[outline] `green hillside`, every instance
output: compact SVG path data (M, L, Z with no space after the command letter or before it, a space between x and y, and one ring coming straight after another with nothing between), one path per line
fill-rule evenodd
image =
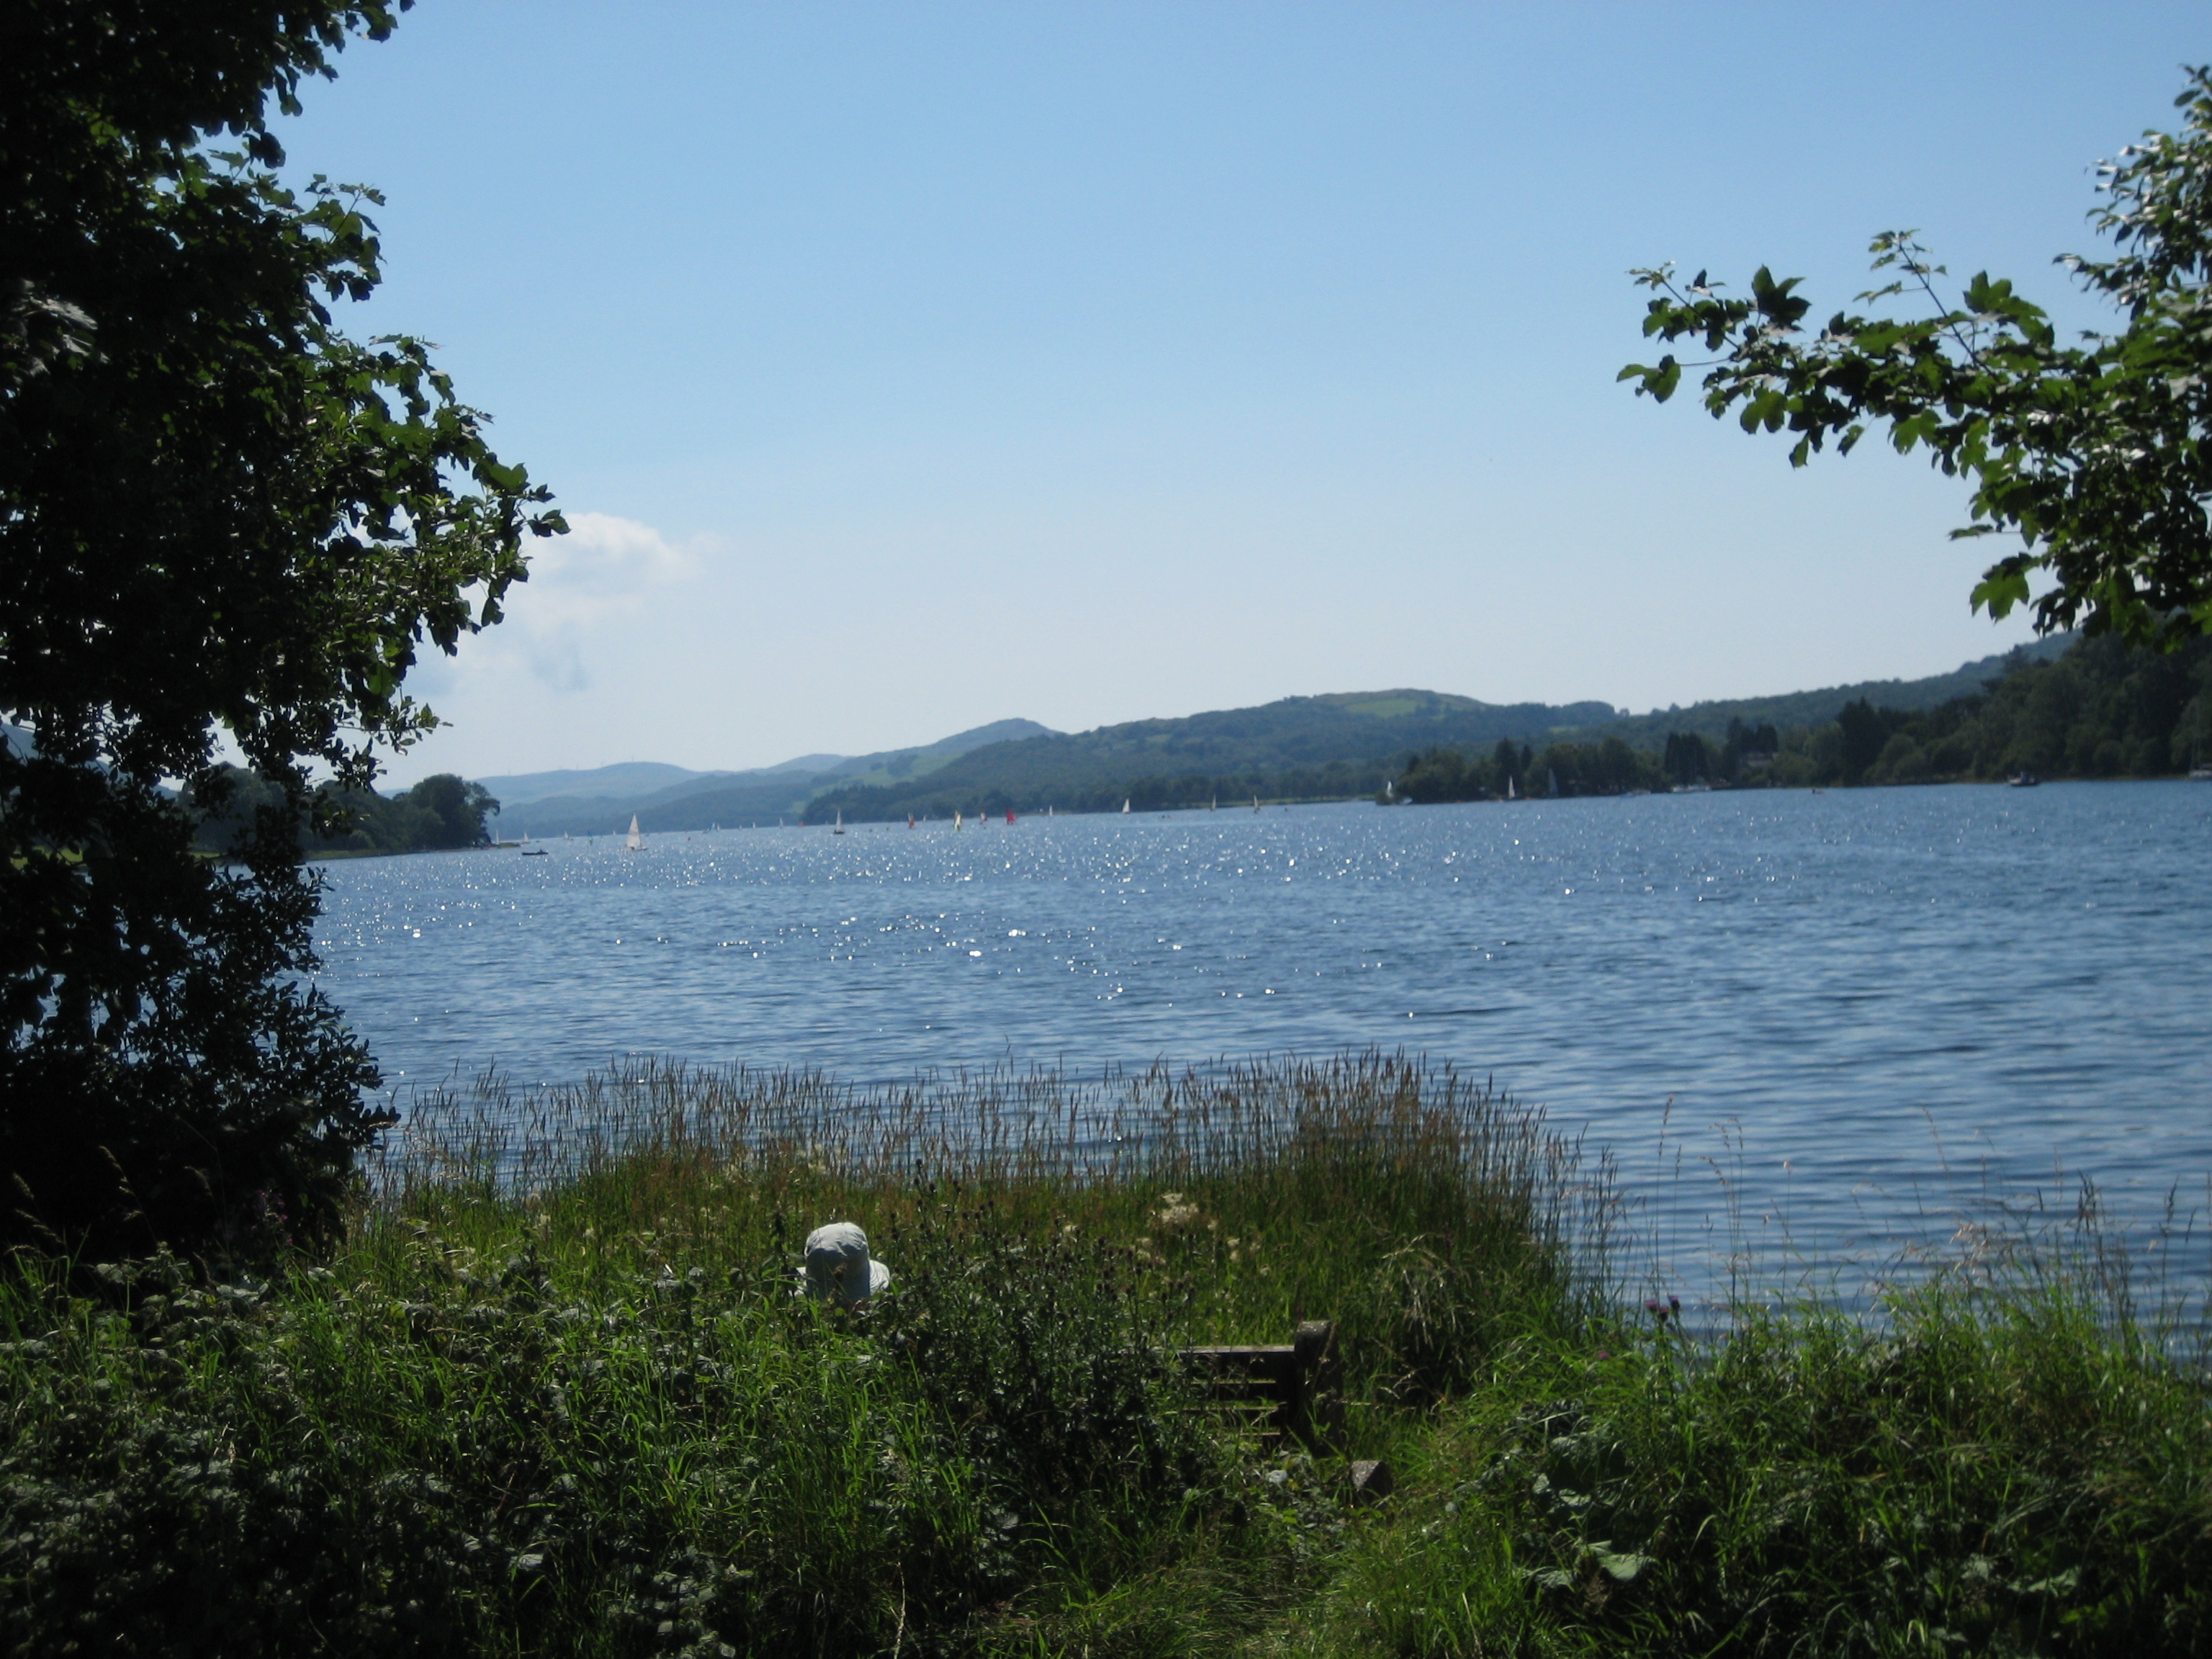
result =
M1455 750L1474 761L1504 739L1555 755L1548 764L1563 780L1581 765L1569 749L1643 754L1656 781L1662 753L1694 736L1721 744L1732 724L1813 735L1832 729L1844 706L1863 703L1893 717L1928 715L1978 696L2014 670L2057 661L2075 642L2071 635L2043 641L1921 679L1874 681L1632 714L1602 702L1494 704L1408 687L1288 698L1261 706L1129 722L1066 735L1025 720L999 721L925 746L835 761L821 769L695 775L657 791L537 799L505 814L503 835L615 834L635 811L646 831L664 833L778 821L890 821L969 812L1114 811L1127 799L1138 811L1274 801L1349 799L1373 795L1404 775L1413 756Z
M1426 690L1400 689L1289 698L1260 707L1141 721L979 747L923 778L874 784L840 783L815 796L806 807L808 822L826 822L837 811L860 822L973 811L1111 811L1127 799L1141 810L1206 805L1211 800L1340 799L1374 793L1409 750L1436 745L1484 746L1510 735L1517 740L1608 720L1616 712L1606 703L1495 705Z
M1694 732L1715 739L1723 738L1732 720L1751 727L1768 723L1781 730L1832 723L1844 705L1862 700L1877 707L1911 713L1930 710L1960 697L1978 695L2015 668L2030 663L2056 660L2070 648L2079 635L2069 631L1966 663L1948 673L1911 680L1881 680L1765 696L1705 702L1686 707L1603 721L1577 736L1619 736L1636 749L1660 749L1669 734Z
M678 832L799 817L814 794L842 782L884 785L928 776L976 747L1052 733L1036 721L1016 718L993 722L924 745L854 757L818 757L819 765L793 763L754 771L684 775L675 782L619 790L605 789L532 799L503 811L501 833L542 836L608 834L625 830L633 813L647 832Z

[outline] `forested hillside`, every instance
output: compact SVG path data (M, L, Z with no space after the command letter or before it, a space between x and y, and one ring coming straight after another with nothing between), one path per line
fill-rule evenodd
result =
M1537 735L1611 719L1616 712L1607 703L1495 705L1430 691L1403 690L1291 698L1255 708L1127 723L1077 734L1042 737L976 749L919 782L837 787L817 796L805 809L809 822L826 822L838 811L856 820L950 816L954 811L1106 811L1118 809L1126 798L1139 810L1203 805L1212 800L1342 799L1376 791L1410 749L1438 744L1484 744L1505 736Z
M1870 681L1770 696L1715 700L1606 721L1589 734L1618 736L1637 749L1662 750L1668 733L1697 733L1716 743L1723 740L1732 723L1753 728L1769 724L1780 730L1832 723L1844 707L1856 701L1905 712L1923 712L1979 692L2017 667L2063 657L2080 636L2070 633L2039 640L1965 664L1948 673L1910 680Z
M927 776L978 747L1052 733L1048 728L1026 719L1008 719L957 733L932 744L858 757L810 756L774 767L742 771L681 775L675 781L628 788L600 787L530 798L510 810L508 829L536 836L607 834L623 830L634 813L647 833L695 831L714 827L800 817L810 799L826 788L842 783L883 784ZM630 769L610 768L597 775L574 775L581 779L623 775Z
M1716 743L1698 729L1668 729L1660 747L1636 745L1620 734L1620 726L1651 734L1650 720L1623 721L1595 740L1580 735L1536 748L1505 741L1480 754L1437 745L1411 757L1384 787L1385 799L1419 804L1490 799L1507 794L1596 794L1686 787L1826 787L2001 780L2025 773L2051 779L2166 775L2212 762L2212 641L2200 640L2172 654L2134 647L2109 635L2079 642L2056 660L2023 656L1984 690L1916 709L1856 698L1828 720L1788 726L1732 720Z
M836 761L823 773L787 768L689 776L650 793L544 798L507 812L504 836L616 835L635 812L648 834L776 822L880 821L981 813L1141 811L1367 797L1419 804L1529 795L1586 795L1690 787L1816 787L2002 779L2024 770L2051 778L2167 775L2212 759L2212 643L2165 655L2107 638L2069 640L2039 643L1921 681L1881 682L1626 716L1601 703L1494 705L1418 690L1331 695L1060 735L1026 721L1003 721L921 747ZM397 796L346 794L347 828L302 842L315 854L409 851L483 844L499 804L480 786L444 775ZM202 830L203 847L226 851L270 792L241 774L237 796Z

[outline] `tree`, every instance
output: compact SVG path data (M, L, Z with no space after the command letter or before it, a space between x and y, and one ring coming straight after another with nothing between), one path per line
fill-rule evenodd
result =
M32 732L33 752L0 751L0 1235L96 1249L218 1244L258 1226L310 1238L330 1229L351 1160L380 1121L362 1097L379 1079L373 1060L309 980L319 884L301 862L298 824L374 778L380 750L404 747L436 723L400 689L416 653L498 620L502 595L524 575L523 537L563 528L520 468L502 465L420 341L343 337L331 307L368 298L380 277L371 191L283 186L268 105L295 113L301 78L325 75L349 34L388 35L396 8L381 1L14 0L0 26L0 713ZM224 811L235 775L216 762L220 731L269 787L226 864L193 854L194 814Z
M2112 259L2063 258L2078 279L2122 311L2120 331L2062 346L2045 314L2005 281L1978 273L1956 298L1943 298L1936 281L1946 275L1910 230L1886 233L1873 241L1874 268L1898 275L1857 301L1886 307L1875 314L1839 313L1808 337L1799 281L1755 272L1747 299L1726 297L1704 270L1681 285L1670 265L1633 273L1652 291L1644 332L1668 342L1695 338L1717 357L1686 365L1671 355L1620 372L1642 393L1667 401L1687 369L1703 369L1704 404L1716 418L1734 410L1743 430L1795 433L1790 462L1802 466L1831 439L1846 453L1872 426L1882 426L1900 453L1924 446L1942 471L1972 479L1971 520L1955 536L2017 535L2021 546L1989 567L1970 599L1996 618L2032 602L2039 631L2081 627L2171 647L2212 629L2212 70L2195 68L2176 104L2186 112L2179 135L2152 133L2100 169L2107 202L2091 218L2115 247ZM1910 297L1919 314L1892 315L1886 302Z
M1685 733L1669 732L1666 738L1662 768L1668 780L1679 785L1702 781L1710 775L1712 761L1704 737L1696 732Z
M451 774L437 774L416 782L402 799L423 811L435 823L422 844L432 848L455 848L483 846L491 839L484 818L499 811L499 804L482 785Z

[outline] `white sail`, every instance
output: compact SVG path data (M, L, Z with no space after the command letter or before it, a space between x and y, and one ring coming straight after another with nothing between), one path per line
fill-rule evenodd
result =
M626 836L626 849L632 851L640 850L644 843L638 817L635 814Z
M841 836L845 833L842 826L842 808L837 810L836 823L833 833Z
M1129 798L1126 798L1121 811L1124 814L1128 814L1131 810L1131 803Z

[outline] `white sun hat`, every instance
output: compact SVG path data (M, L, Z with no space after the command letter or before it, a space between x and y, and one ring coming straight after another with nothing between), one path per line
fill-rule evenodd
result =
M849 1306L863 1301L890 1285L890 1272L884 1263L871 1260L866 1233L856 1224L838 1221L817 1229L806 1239L805 1252L805 1292L818 1299L835 1298Z

